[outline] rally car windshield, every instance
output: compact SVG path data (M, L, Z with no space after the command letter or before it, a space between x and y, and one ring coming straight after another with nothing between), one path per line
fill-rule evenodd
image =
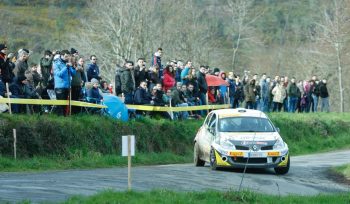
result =
M220 132L275 132L275 130L273 126L269 120L265 118L249 117L230 117L226 118L220 118L218 123Z

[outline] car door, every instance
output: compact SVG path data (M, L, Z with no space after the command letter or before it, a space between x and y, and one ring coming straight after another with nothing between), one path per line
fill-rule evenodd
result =
M210 152L211 146L211 144L214 139L216 135L216 131L217 115L216 113L213 113L210 119L207 124L205 137L203 139L203 152L204 156L208 161L209 159Z
M196 137L196 141L199 147L199 155L201 159L206 160L205 154L204 154L207 144L206 139L207 141L208 134L208 125L211 118L213 114L214 113L209 113L200 129Z

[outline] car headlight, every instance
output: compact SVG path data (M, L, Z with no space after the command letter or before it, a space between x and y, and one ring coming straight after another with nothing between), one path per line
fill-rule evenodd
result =
M235 149L235 145L229 140L225 138L224 138L220 140L220 146L225 149L235 150L233 149Z
M277 138L275 145L274 143L273 149L281 149L285 147L285 144L283 140L281 139L283 138L279 138L278 140Z

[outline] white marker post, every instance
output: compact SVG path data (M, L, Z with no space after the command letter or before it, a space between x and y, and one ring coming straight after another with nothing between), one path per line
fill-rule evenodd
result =
M16 134L16 129L13 129L13 133L14 141L13 145L14 147L14 158L16 161L16 145L17 141Z
M131 188L131 156L134 156L135 154L135 136L133 135L128 135L126 136L122 136L122 156L127 156L128 158L128 189L130 192Z
M10 116L12 114L11 103L10 96L9 85L10 84L6 83L6 87L8 102Z

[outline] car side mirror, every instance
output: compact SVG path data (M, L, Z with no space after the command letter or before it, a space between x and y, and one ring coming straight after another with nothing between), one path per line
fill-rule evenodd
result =
M280 132L280 130L277 126L276 129L279 134Z

